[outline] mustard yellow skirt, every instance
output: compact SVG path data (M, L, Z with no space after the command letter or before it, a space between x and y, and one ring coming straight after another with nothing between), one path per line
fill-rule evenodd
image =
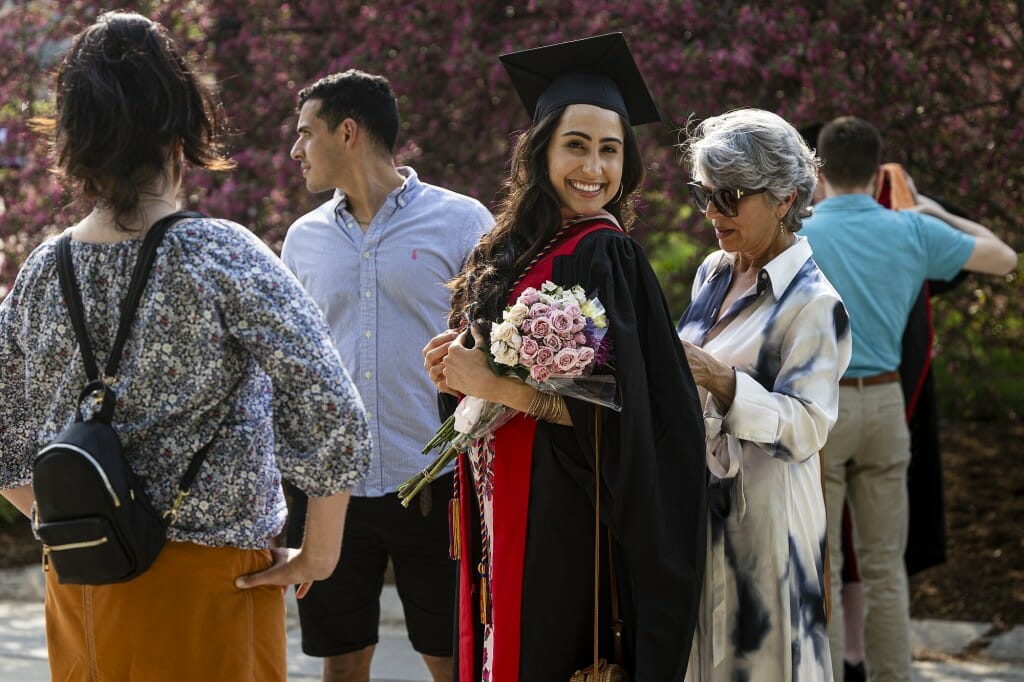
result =
M54 570L46 571L46 633L52 681L132 682L270 681L286 681L286 634L284 594L280 586L238 590L232 583L237 576L262 570L271 564L270 551L204 547L189 543L168 542L149 571L129 582L102 586L59 585Z

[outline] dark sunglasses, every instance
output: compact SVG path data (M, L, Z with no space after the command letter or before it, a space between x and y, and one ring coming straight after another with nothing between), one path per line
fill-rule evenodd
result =
M711 192L698 182L693 181L686 184L700 212L706 212L709 204L713 202L718 211L727 217L737 217L739 210L739 202L744 197L766 192L768 188L752 189L739 188L735 189L721 189Z

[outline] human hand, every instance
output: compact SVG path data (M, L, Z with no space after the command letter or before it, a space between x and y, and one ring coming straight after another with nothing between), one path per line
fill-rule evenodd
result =
M447 330L432 338L422 350L424 358L424 368L439 392L453 395L457 395L455 391L451 390L445 382L443 367L443 363L452 343L459 335L458 330Z
M949 214L937 201L925 195L919 193L915 195L916 202L915 205L905 210L913 211L925 215L929 215L943 220L947 222L946 218Z
M713 363L718 361L713 356L702 348L686 340L681 340L682 345L693 377L696 384L706 387L712 375L712 368Z
M309 496L308 501L302 549L270 548L273 564L265 570L236 578L235 585L239 590L265 585L280 585L284 590L288 585L297 584L296 597L304 597L314 581L325 579L331 575L336 567L340 556L343 532L350 492L344 491L320 497Z
M920 201L920 196L917 190L916 185L912 177L906 169L901 167L906 184L909 190L914 203L916 206Z
M695 383L710 390L724 381L733 379L734 371L732 367L704 349L686 340L681 340Z
M314 581L324 579L330 576L336 563L302 550L290 548L270 548L273 562L269 568L256 573L240 576L235 579L235 586L241 590L266 585L280 585L284 591L290 585L296 584L296 597L300 599L306 595Z
M470 328L462 332L449 344L448 351L442 362L444 382L446 386L464 395L471 395L485 400L500 401L494 399L494 391L499 377L493 373L483 349L487 347L483 335L472 325ZM471 334L474 342L474 348L465 348L466 334Z

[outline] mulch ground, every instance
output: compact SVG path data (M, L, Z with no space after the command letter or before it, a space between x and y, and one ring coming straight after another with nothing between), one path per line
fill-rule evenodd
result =
M946 563L911 577L911 611L915 618L993 622L1001 629L1024 623L1024 533L1020 522L1024 517L1024 424L965 422L946 422L941 429L948 541L948 558ZM40 550L25 519L13 524L0 524L0 568L39 562Z
M1024 535L1021 524L1024 517L1024 424L974 423L943 423L941 433L943 470L947 528L947 562L911 577L911 613L917 618L994 622L1000 629L1024 623Z

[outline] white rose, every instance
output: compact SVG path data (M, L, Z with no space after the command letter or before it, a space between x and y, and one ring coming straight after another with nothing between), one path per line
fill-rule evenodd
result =
M503 322L492 326L490 337L492 344L500 342L513 347L517 353L521 345L522 340L518 332L517 326L509 322Z
M522 303L517 303L505 311L504 316L505 321L517 327L528 317L530 308Z
M518 363L519 355L518 347L512 348L510 345L500 341L496 341L491 344L490 351L497 363L509 366L514 366Z
M479 419L486 402L482 399L471 396L466 396L459 404L456 408L454 414L454 429L460 433L469 434Z

